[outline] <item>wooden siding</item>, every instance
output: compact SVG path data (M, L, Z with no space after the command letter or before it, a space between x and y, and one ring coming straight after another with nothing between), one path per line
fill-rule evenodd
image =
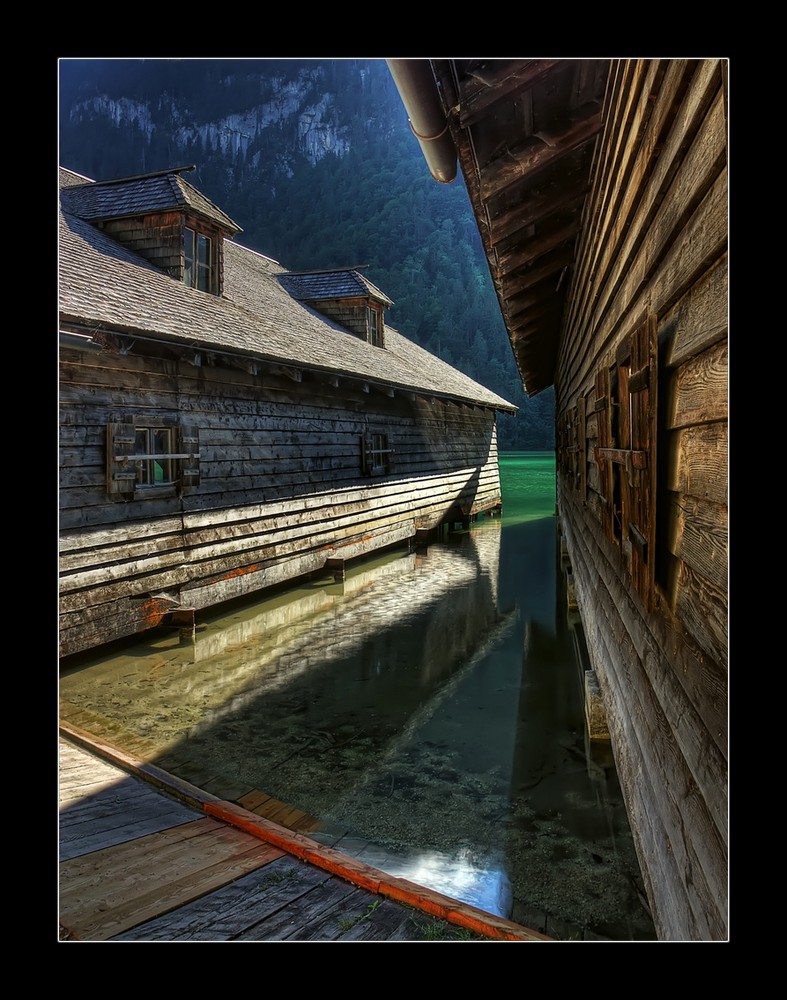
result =
M616 763L623 786L659 939L718 940L727 936L727 378L727 122L722 64L717 60L635 61L613 64L604 119L609 123L598 147L594 187L588 202L556 378L559 454L558 502L590 658L605 700ZM656 430L648 468L655 476L649 500L656 524L650 551L653 594L634 570L624 531L616 524L626 499L615 494L611 461L599 461L599 448L607 457L617 421L624 385L613 377L621 346L645 315L654 325L658 356L658 384L648 408ZM584 428L574 427L584 408Z
M60 422L61 652L67 655L163 622L166 612L178 607L197 610L323 569L328 559L350 560L382 547L404 542L447 521L466 520L501 503L494 411L406 394L365 391L359 383L304 377L300 383L262 371L259 375L219 365L195 367L182 359L82 352L61 350ZM108 492L106 460L107 425L135 418L187 423L199 441L199 485L145 498ZM364 433L383 430L396 454L390 475L362 476L361 443Z
M173 276L181 279L183 268L183 235L184 217L182 212L172 211L148 216L110 219L103 223L101 227L111 237Z
M311 305L319 312L344 327L363 340L368 340L368 332L367 309L370 301L366 298L354 298L350 299L323 299L312 302ZM384 312L380 311L380 324L382 329Z
M187 215L179 211L150 213L139 217L127 217L106 220L100 227L115 240L149 261L166 273L179 280L183 280L184 266L184 226L188 225L212 240L214 257L211 267L212 293L219 294L223 287L223 245L225 232L216 225L212 225L195 216Z

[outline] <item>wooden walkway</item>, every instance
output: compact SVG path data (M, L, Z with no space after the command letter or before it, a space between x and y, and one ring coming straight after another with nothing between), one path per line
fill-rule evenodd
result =
M66 725L61 727L59 774L60 786L59 942L199 941L327 941L350 942L377 941L550 941L543 935L400 878L393 877L231 802L224 801Z

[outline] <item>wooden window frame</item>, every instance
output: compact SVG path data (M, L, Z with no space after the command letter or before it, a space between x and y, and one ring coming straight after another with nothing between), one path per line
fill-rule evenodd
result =
M185 285L210 293L216 292L216 276L214 238L187 224L184 228L184 257L183 278Z
M146 499L176 496L199 484L199 438L197 429L155 418L143 417L131 417L108 423L106 454L108 494L123 499ZM170 450L149 449L150 435L161 431ZM169 477L156 481L152 463L161 464ZM146 438L149 447L144 448Z
M174 428L162 426L143 426L135 425L135 453L127 459L134 462L137 472L137 488L154 488L175 485L175 465Z
M374 346L380 347L384 347L384 331L383 314L382 309L375 305L369 304L367 307L367 341Z
M390 435L384 430L375 429L366 432L361 437L361 462L363 474L370 477L387 475L392 471L394 450L390 443Z

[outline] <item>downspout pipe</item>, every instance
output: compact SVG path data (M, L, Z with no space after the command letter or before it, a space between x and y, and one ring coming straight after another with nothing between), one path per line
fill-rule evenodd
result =
M448 128L448 122L442 106L437 86L429 60L405 60L387 59L386 63L405 107L411 129L418 141L432 177L440 183L449 184L455 179L457 172L457 151Z

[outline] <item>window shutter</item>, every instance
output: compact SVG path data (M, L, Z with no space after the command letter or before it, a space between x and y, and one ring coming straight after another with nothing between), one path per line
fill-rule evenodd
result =
M362 475L371 476L371 470L370 459L372 442L370 434L363 434L360 439L361 457L361 465Z
M628 528L629 538L632 544L631 561L632 580L648 611L652 608L654 586L655 546L655 499L656 477L655 435L656 423L657 333L655 316L649 316L637 329L631 337L631 370L629 381L631 424L630 428L633 468Z
M616 420L599 421L599 446L595 449L605 491L609 489L610 513L607 523L608 536L620 544L626 558L633 585L648 610L652 607L654 585L655 503L655 438L657 367L657 332L655 316L649 316L617 347L615 372L617 391ZM605 387L597 376L597 407Z
M568 419L565 413L561 413L557 425L557 438L558 462L560 471L567 477L570 472L570 458L568 434Z
M133 421L129 422L114 422L107 425L106 463L107 467L107 489L110 494L133 494L137 477L136 466L126 458L134 454L135 442L135 427Z
M631 337L627 337L617 348L617 399L619 404L617 412L617 438L616 443L617 453L613 459L618 489L620 534L622 543L627 549L628 526L631 519L631 491L633 484L634 473L631 465L630 454L632 450L631 437L630 390L629 383L631 356Z
M181 487L185 488L198 486L200 482L199 434L198 428L185 426L180 428L179 443L179 451L187 457L181 458Z
M568 470L571 487L572 490L576 490L579 484L578 475L578 439L577 418L578 414L577 407L575 406L568 409L567 422L567 448Z
M595 409L598 415L597 426L598 444L596 448L596 460L599 467L599 482L603 511L602 516L604 532L611 541L614 537L613 520L613 491L611 462L605 453L611 446L611 434L610 375L609 369L605 366L596 373Z
M586 398L582 396L578 399L577 408L577 460L578 464L577 471L577 484L582 502L585 503L587 499L587 470L586 419Z

